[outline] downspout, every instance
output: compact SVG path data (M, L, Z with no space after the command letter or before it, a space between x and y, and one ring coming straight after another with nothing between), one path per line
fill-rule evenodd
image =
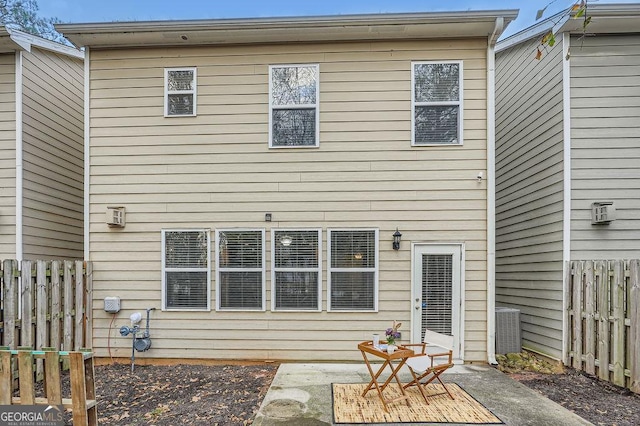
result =
M504 23L504 17L497 17L492 35L488 37L487 56L487 360L489 364L497 364L495 356L495 232L495 117L495 46L497 39L503 31Z
M571 128L570 65L569 53L570 43L570 34L564 31L562 41L563 55L562 60L563 120L563 238L563 271L562 280L563 286L562 319L563 323L562 346L562 359L566 365L568 361L568 336L569 326L566 313L568 304L567 297L567 289L568 287L567 276L570 258L571 238Z
M89 262L89 228L89 209L90 205L89 201L90 165L90 115L89 117L90 105L89 98L90 92L90 52L89 47L85 47L84 68L84 212L83 216L84 234L84 260Z
M15 121L15 137L16 135L15 148L16 181L15 188L15 231L16 235L15 242L15 257L19 262L23 260L23 94L22 51L16 51L15 60L15 112L16 116Z

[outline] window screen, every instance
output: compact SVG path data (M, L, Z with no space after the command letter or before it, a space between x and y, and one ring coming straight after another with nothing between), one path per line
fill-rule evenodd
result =
M264 235L264 230L218 230L218 269L217 290L218 309L259 310L264 309L264 251L263 247Z
M270 147L293 147L318 146L318 65L286 65L286 66L270 66L270 100L271 104L270 125Z
M186 68L184 69L165 69L165 116L191 116L196 115L196 68Z
M452 144L461 144L462 139L461 134L462 77L461 63L413 63L413 82L412 86L413 98L413 145Z
M164 309L186 309L209 310L210 281L209 276L210 267L209 232L205 230L163 230L162 237L164 250L162 266L163 270L163 281Z
M274 230L272 240L273 266L274 310L320 310L320 252L321 230Z
M330 246L329 255L330 310L347 310L372 311L377 309L377 272L378 256L377 230L328 230L328 237Z

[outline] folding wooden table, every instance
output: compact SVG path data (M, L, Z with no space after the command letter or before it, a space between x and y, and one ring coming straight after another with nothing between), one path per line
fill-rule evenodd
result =
M362 394L363 397L371 390L375 388L386 412L389 412L387 404L393 403L405 400L409 406L408 396L398 376L398 373L402 367L406 363L407 359L414 356L414 351L402 346L398 346L394 353L388 354L386 350L384 351L373 346L373 341L366 341L358 344L358 348L361 352L370 375L371 379L367 387ZM393 379L397 382L398 388L401 394L399 397L388 399L384 398L383 392ZM384 363L380 367L377 372L374 372L369 360L370 355L383 359ZM378 379L383 372L388 367L390 370L390 375L381 386Z

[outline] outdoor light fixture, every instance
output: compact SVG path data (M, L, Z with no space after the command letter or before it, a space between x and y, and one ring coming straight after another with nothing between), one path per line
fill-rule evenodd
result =
M281 237L280 242L284 247L286 247L290 246L292 242L292 238L290 236L286 235L285 235Z
M397 227L396 230L394 234L393 235L393 250L399 250L400 246L400 243L402 235L399 231Z

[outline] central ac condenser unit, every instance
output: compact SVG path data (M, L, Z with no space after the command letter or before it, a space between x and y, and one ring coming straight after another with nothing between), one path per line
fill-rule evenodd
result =
M496 307L496 354L517 353L522 351L521 339L520 310L506 307Z

